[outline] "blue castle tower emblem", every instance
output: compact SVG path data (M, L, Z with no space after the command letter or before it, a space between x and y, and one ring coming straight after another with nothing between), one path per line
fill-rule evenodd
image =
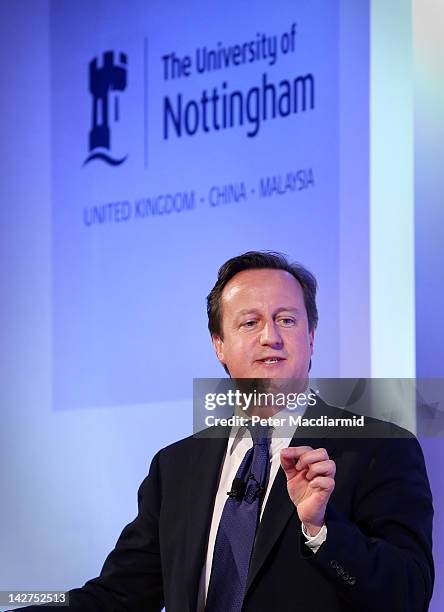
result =
M112 142L111 121L119 123L120 117L119 95L112 95L112 109L110 104L112 92L124 92L127 86L127 56L124 52L116 54L112 51L108 51L103 54L103 60L100 65L97 57L91 60L89 64L89 88L92 98L92 124L89 133L89 154L83 165L95 159L99 159L114 166L122 164L128 155L118 159L112 156Z

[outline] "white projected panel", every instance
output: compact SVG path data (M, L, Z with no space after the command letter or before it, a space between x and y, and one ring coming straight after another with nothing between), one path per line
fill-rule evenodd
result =
M53 375L55 409L66 409L191 398L193 376L213 376L222 372L217 363L208 369L211 352L206 324L205 297L215 281L217 268L226 259L247 249L272 249L286 252L291 258L304 263L319 277L320 339L314 364L318 375L338 375L338 71L338 3L289 2L277 11L270 5L241 11L237 2L224 3L223 8L194 1L192 14L188 5L151 9L147 2L115 3L104 2L53 2L51 15L53 244Z

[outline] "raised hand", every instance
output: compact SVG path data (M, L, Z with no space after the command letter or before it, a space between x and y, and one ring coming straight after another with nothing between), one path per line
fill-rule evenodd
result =
M327 451L323 448L314 449L308 446L300 446L298 447L289 447L281 451L281 465L287 476L287 488L289 495L297 510L298 515L310 536L314 536L318 533L324 523L326 506L335 486L336 463L329 458Z

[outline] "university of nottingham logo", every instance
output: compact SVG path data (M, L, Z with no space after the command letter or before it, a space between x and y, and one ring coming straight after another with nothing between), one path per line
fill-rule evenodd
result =
M98 57L94 58L89 64L89 90L92 96L92 126L89 132L89 154L83 165L95 159L100 160L114 166L120 165L126 160L127 156L116 158L112 156L112 134L111 125L115 125L120 119L120 108L119 99L121 92L125 91L127 84L127 56L124 52L116 54L112 51L103 52L103 61L99 64Z

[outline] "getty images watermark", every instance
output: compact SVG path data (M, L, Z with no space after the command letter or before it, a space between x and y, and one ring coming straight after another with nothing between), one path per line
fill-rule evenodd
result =
M245 426L250 422L279 428L279 435L302 437L350 437L363 438L410 437L415 436L444 438L444 378L385 379L361 378L357 379L321 378L306 380L260 379L200 378L193 381L193 433L199 437L226 437L228 429L230 435L235 435L236 426Z
M310 406L316 406L319 397L313 390L305 393L287 392L265 392L254 389L248 392L237 389L229 389L224 392L208 392L204 394L204 404L205 410L211 412L219 408L229 407L238 411L228 417L222 417L210 413L203 418L207 427L221 426L238 427L246 426L247 424L267 426L276 428L285 426L294 427L362 427L366 424L364 416L338 417L333 417L325 415L315 416L305 416L301 414L293 414L293 411L305 410ZM269 415L247 413L272 408L278 411L277 414Z

